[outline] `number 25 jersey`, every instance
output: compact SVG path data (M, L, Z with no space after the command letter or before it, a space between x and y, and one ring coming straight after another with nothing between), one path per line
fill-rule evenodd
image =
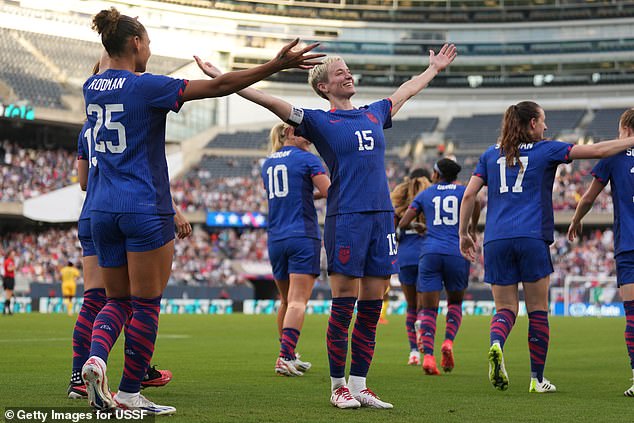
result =
M166 115L171 110L177 113L182 105L182 96L188 81L159 75L146 74L138 75L128 71L109 69L102 73L91 77L83 85L88 125L92 128L94 151L98 164L91 175L90 190L94 190L90 210L116 213L173 214L165 149L165 133Z
M519 145L520 158L523 168L518 165L507 167L506 160L498 145L491 146L481 156L473 174L483 179L488 188L488 194L484 242L521 237L541 239L549 243L553 243L554 219L552 200L552 191L556 169L559 164L570 162L569 155L573 145L558 141L541 141Z

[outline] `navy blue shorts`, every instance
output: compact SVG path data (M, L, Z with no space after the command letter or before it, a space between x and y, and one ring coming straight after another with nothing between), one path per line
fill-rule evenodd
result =
M634 251L627 251L619 254L615 256L617 275L617 284L620 288L620 286L634 283Z
M417 282L418 274L418 265L414 266L399 266L400 268L399 275L399 279L402 285L411 286L415 286Z
M397 263L397 250L393 212L365 212L361 213L351 213L327 216L325 222L325 234L324 238L328 261L328 272L341 274L353 277L373 276L378 277L388 277L399 272L399 267Z
M429 292L440 291L444 288L448 291L461 291L466 289L468 285L468 281L470 265L469 261L462 257L452 255L434 254L425 254L420 258L418 269L417 292Z
M484 281L491 284L502 285L512 285L521 282L534 282L553 273L553 267L550 254L549 245L543 240L531 238L514 238L491 241L485 244L484 249L485 272Z
M155 215L128 213L110 213L93 211L91 215L91 230L97 253L99 266L104 267L118 267L127 264L127 252L144 252L153 250L161 247L174 239L175 235L174 215Z
M321 241L318 239L302 237L293 237L281 240L273 241L268 241L268 250L275 280L289 280L289 274L293 273L297 274L320 275L320 259Z
M82 219L78 221L78 236L82 249L83 257L94 256L97 254L93 240L92 236L90 222L90 218L86 219Z

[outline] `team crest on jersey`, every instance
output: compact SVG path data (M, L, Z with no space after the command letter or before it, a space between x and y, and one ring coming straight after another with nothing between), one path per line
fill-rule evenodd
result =
M349 246L341 246L340 248L339 246L338 257L339 261L344 265L348 263L350 259L350 255L351 251Z
M378 124L379 123L377 118L370 112L366 112L365 114L368 119L372 122L376 124Z

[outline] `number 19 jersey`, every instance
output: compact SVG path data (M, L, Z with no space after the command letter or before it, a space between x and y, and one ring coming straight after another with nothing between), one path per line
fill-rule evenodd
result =
M544 240L549 243L553 243L554 217L552 203L552 191L556 169L559 164L570 162L569 155L573 145L557 141L541 141L533 143L521 144L519 149L522 168L517 164L507 168L506 160L498 145L491 146L481 156L473 174L483 179L488 188L488 194L484 243L500 239L519 238L532 238Z
M349 213L384 211L393 211L385 168L384 158L386 146L383 129L391 128L391 100L384 99L358 109L348 110L332 110L328 111L303 109L303 119L294 132L311 141L329 168L332 183L329 189L327 203L327 216Z
M311 153L293 146L286 146L271 154L263 164L261 174L267 194L269 210L268 235L270 241L276 241L292 237L304 237L321 239L313 197L313 186L312 177L326 172L319 158Z
M146 74L138 75L128 71L109 69L102 73L90 77L83 86L88 124L92 128L94 152L99 165L91 175L91 185L89 189L94 191L91 204L91 211L118 213L173 214L165 150L165 133L166 115L171 110L177 113L182 105L182 96L188 81L159 75Z

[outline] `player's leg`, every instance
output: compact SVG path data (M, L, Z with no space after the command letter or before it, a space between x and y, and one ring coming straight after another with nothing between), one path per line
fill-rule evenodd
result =
M279 295L280 304L277 315L276 319L278 331L278 335L281 342L283 332L284 322L288 307L289 280L288 274L285 279L281 280L275 279L275 283L278 289Z
M15 280L14 278L6 278L5 285L5 293L4 314L13 315L12 306L12 301L14 288Z
M419 260L417 285L418 307L417 318L415 326L418 349L423 356L422 365L422 370L429 375L438 375L439 373L434 355L434 347L437 317L440 294L442 287L442 256L435 254L425 254Z
M366 250L366 258L359 290L359 300L357 304L357 315L352 335L351 354L351 368L348 386L352 394L364 407L377 408L393 408L392 404L380 400L366 385L366 377L373 359L376 341L376 328L381 313L383 298L389 286L391 275L398 273L396 242L393 213L377 212L364 216L367 221L372 223L369 241Z
M416 283L418 271L418 266L407 266L405 267L401 267L399 273L399 279L401 283L401 287L407 303L406 320L406 331L409 343L409 353L408 365L420 365L420 354L417 347L416 340L416 336L415 323L417 315L416 288Z
M126 245L132 304L132 315L126 335L124 371L116 398L117 403L124 408L144 410L155 415L172 414L177 410L173 407L158 405L150 401L140 394L141 383L153 355L158 328L161 296L170 276L174 250L174 221L172 216L128 215L120 223L127 235Z
M107 409L115 407L115 402L111 395L106 374L107 365L109 354L132 311L130 300L130 290L125 249L125 238L116 223L116 214L95 212L91 217L91 232L97 251L98 263L101 268L100 273L105 287L107 300L105 304L95 318L93 325L90 356L82 368L82 378L86 384L86 388L91 405L98 409Z
M550 275L553 271L550 253L549 245L542 240L530 239L525 238L520 241L519 246L521 251L520 270L524 288L525 299L529 320L528 342L530 354L531 370L531 380L528 392L542 393L555 392L557 388L543 377L549 344L550 335L548 317L548 303Z
M441 366L445 372L449 372L454 369L455 364L453 350L453 344L462 322L462 304L464 296L468 283L470 265L469 261L462 257L452 256L445 256L443 259L443 279L447 295L447 309L445 339L441 347L442 355Z
M525 298L529 321L528 341L530 354L531 370L531 380L529 388L529 392L542 393L555 392L556 388L543 376L549 344L548 299L548 294L550 278L551 277L547 276L535 282L524 283L524 288Z
M632 386L624 392L624 396L634 397L634 252L625 252L616 256L617 278L625 313L626 323L624 335L626 347L629 355L632 372Z

